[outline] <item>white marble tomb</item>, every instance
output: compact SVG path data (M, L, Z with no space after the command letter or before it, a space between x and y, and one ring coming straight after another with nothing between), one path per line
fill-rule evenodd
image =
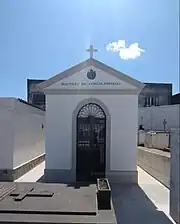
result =
M136 151L137 143L138 115L138 95L144 87L142 83L129 76L122 73L95 59L91 58L72 67L65 71L58 74L39 85L40 90L46 94L46 121L45 148L46 154L45 177L46 181L51 182L70 182L78 180L87 181L95 174L100 174L103 176L108 177L110 181L115 182L137 183Z

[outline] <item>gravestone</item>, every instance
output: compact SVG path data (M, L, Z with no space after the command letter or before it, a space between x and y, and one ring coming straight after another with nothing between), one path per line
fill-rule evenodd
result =
M171 130L171 141L170 139L171 144L170 149L171 147L171 162L170 181L170 214L175 221L179 224L180 222L180 129L174 129L176 130Z
M70 184L72 185L60 184L30 183L0 183L0 222L7 223L49 223L84 223L82 224L91 223L116 223L116 219L114 211L112 206L112 210L98 210L96 194L97 187L94 185Z
M44 191L39 192L35 192L34 189L35 188L30 188L29 190L25 191L21 192L23 191L19 191L19 192L14 191L9 195L11 196L15 196L14 200L17 201L21 201L26 197L52 197L54 193L48 192L49 191L42 192Z

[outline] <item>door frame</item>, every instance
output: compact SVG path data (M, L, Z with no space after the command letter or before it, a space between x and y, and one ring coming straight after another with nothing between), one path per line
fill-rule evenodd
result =
M106 115L103 109L98 105L94 103L89 103L82 106L79 111L76 118L77 119L76 132L77 139L76 140L76 181L78 181L83 177L80 175L85 175L83 180L82 178L82 181L91 181L95 180L98 176L98 172L99 174L100 172L102 177L105 177L106 171ZM94 144L94 133L93 133L97 128L97 131L102 131L101 137L100 141L101 141L100 145ZM88 157L94 160L86 167L85 163L86 164L88 164ZM81 145L80 141L84 141L83 140L90 142L87 146L85 142ZM78 133L81 129L82 128L83 133L79 135ZM97 172L92 177L91 173L93 172ZM82 135L85 131L85 140ZM91 110L93 110L95 114L91 114ZM103 163L101 163L102 157L101 157L103 154ZM88 171L84 173L83 170L84 170ZM96 157L91 157L94 156ZM89 175L89 180L88 178Z
M92 103L95 104L99 105L103 110L106 116L106 147L105 151L106 155L105 161L106 159L105 170L105 174L110 171L110 167L111 155L110 151L111 147L111 117L109 111L107 107L103 102L98 99L94 98L91 97L83 100L77 104L77 105L73 112L72 117L72 170L75 175L75 180L76 178L76 147L77 137L76 133L77 121L77 114L78 114L80 109L86 104Z

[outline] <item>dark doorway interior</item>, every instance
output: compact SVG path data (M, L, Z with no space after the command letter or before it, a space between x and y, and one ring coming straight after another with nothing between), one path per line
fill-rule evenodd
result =
M90 103L83 106L80 110L77 116L77 149L76 154L77 152L76 159L76 181L95 181L99 177L105 177L106 157L106 116L103 110L99 105Z

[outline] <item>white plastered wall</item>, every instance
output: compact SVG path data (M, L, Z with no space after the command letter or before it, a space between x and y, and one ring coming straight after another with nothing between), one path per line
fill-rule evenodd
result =
M108 109L111 116L110 139L110 169L120 171L136 171L136 145L137 147L136 139L137 135L138 109L138 95L121 95L93 95L93 99L94 98L101 101ZM90 95L47 95L46 100L47 105L46 118L46 140L46 169L65 169L70 170L72 167L72 122L73 114L72 116L74 110L80 102L91 97Z
M20 102L14 98L0 98L0 169L12 169L17 167L43 154L45 150L44 143L44 129L42 129L42 124L45 125L45 112L36 108Z

